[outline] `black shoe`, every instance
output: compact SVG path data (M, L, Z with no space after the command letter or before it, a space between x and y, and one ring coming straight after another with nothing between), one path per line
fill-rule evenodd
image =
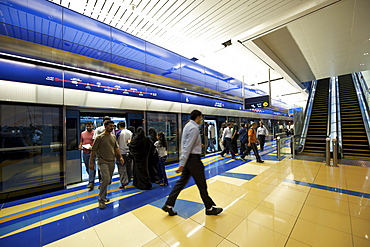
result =
M241 157L242 160L245 161L246 161L245 157Z
M105 209L106 207L105 203L103 202L99 202L99 208L101 209Z
M264 163L264 161L262 160L258 161L256 162L258 163Z
M224 154L220 153L221 156L224 157Z
M120 189L125 189L125 185L124 187L123 185L118 188Z
M103 202L107 203L111 200L107 198L106 198L102 200L104 201Z
M213 206L212 210L207 210L206 208L206 215L216 215L220 214L223 210L222 208L214 207Z
M237 160L235 159L238 159L234 156L234 157L231 158Z
M174 209L167 207L165 204L162 208L162 210L169 213L169 216L173 216L177 215L177 212L175 211L172 210Z

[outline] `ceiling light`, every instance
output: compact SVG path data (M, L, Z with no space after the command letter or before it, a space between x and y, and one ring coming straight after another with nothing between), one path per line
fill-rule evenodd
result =
M362 63L361 62L360 66L364 66L366 64Z
M368 55L370 54L366 52L365 54L364 52L364 55Z
M224 46L225 47L232 45L232 44L231 40L229 40L221 44Z

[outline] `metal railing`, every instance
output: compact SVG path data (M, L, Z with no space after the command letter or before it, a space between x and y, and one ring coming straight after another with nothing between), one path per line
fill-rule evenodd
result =
M324 140L326 141L325 156L325 162L327 166L339 167L338 166L338 140L336 137L331 139L328 137ZM298 136L291 136L290 139L291 153L292 157L290 158L295 159L296 157L296 148L297 148L302 137ZM279 159L280 157L279 148L277 148L277 152L278 160L281 160ZM277 141L277 146L280 147L281 145L280 141ZM331 163L331 153L333 153L333 160ZM331 145L332 143L332 147L331 149ZM306 139L308 138L303 138Z

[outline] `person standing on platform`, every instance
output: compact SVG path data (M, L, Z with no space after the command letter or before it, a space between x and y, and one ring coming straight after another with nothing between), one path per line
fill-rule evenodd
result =
M233 150L232 144L233 132L232 127L232 123L228 123L226 128L225 128L223 133L224 141L224 147L225 147L220 154L223 157L225 153L226 153L230 152L232 156L232 159L236 159L236 155L234 151Z
M238 152L237 141L239 136L238 131L239 133L239 126L233 121L231 121L232 125L232 148L234 153L237 154Z
M248 154L249 154L250 150L252 149L256 158L258 163L262 163L264 162L261 158L258 152L257 144L258 142L255 128L257 127L257 123L255 121L250 127L248 131L248 147L246 151L244 151L243 156L242 154L241 159L245 161L244 157Z
M116 135L121 155L124 160L124 164L122 164L117 162L118 170L120 177L121 186L118 188L123 189L124 189L126 185L130 182L131 176L131 168L130 166L132 162L129 156L129 152L128 143L130 143L132 136L132 132L126 129L126 125L123 121L118 123L119 130L116 133Z
M103 125L95 129L93 139L95 140L96 137L101 134L105 132L105 128L104 124L106 121L110 121L112 119L108 116L104 116L103 119ZM113 136L114 134L114 129L112 132Z
M177 197L181 191L186 185L191 176L192 176L199 190L203 202L205 206L205 215L216 215L222 212L223 208L215 207L216 205L208 194L204 168L200 155L201 155L202 151L201 137L199 131L199 125L202 121L202 113L198 110L193 110L190 115L190 121L184 126L181 142L182 152L181 154L179 167L177 168L176 173L182 172L180 179L176 183L162 209L171 216L177 215L177 212L173 210Z
M158 175L158 169L157 171L159 158L157 150L154 144L157 140L157 133L153 127L150 127L148 130L149 147L148 162L148 170L150 178L152 183L156 183L158 184L160 183Z
M246 143L242 141L243 138L246 133L247 136L247 128L246 130L245 125L246 124L242 123L238 133L239 134L240 146L241 146L240 149L240 155L242 155L246 149L245 145Z
M165 136L163 132L158 132L157 137L158 141L155 142L154 145L156 147L159 159L158 162L158 173L160 184L160 186L167 186L168 184L168 180L166 175L165 166L165 162L167 158L167 144Z
M267 129L264 125L262 121L259 122L259 127L257 129L257 137L259 141L260 149L262 151L264 150L264 146L266 138L268 135L269 134Z
M93 123L90 121L85 122L86 130L81 133L80 141L79 150L83 150L83 161L85 165L86 169L86 171L89 176L87 189L90 191L94 189L94 183L96 175L96 171L95 169L93 170L89 169L91 151L94 140L93 139L94 132L93 127ZM100 172L99 174L99 181L100 179ZM94 163L95 165L95 160Z
M133 176L134 174L133 185L137 188L143 190L150 190L152 187L151 181L149 176L148 165L148 156L150 148L150 142L149 138L145 136L145 133L142 127L138 127L136 131L135 135L131 142L130 141L129 149L133 157Z
M210 123L209 130L209 142L210 152L212 152L212 153L216 151L214 145L216 144L215 133L215 127L213 123Z
M224 145L224 135L223 137L224 130L227 126L227 124L226 123L222 123L220 128L219 131L219 139L218 139L221 151L224 150L225 146Z
M105 203L110 201L106 198L107 192L107 188L111 181L114 169L115 159L116 156L121 164L124 164L124 160L120 154L118 144L114 135L111 134L114 129L114 122L109 120L104 122L105 131L101 134L96 137L94 141L90 158L90 168L91 170L95 169L94 164L94 158L97 154L97 160L98 164L101 174L101 179L100 190L98 198L99 204L99 208L102 209L106 208Z

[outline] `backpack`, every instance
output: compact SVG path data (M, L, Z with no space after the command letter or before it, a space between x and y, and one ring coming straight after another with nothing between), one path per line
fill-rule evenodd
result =
M241 137L240 139L241 143L246 143L248 140L248 131L246 131Z

